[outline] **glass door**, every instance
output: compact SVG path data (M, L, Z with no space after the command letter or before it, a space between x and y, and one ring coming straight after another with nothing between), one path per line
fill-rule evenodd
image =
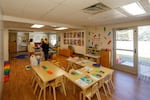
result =
M137 73L137 67L136 63L137 65L136 61L137 63L136 51L137 53L136 48L137 45L135 41L136 41L136 29L134 28L130 28L128 29L117 29L113 32L115 33L114 36L114 48L113 53L114 51L113 55L114 54L113 62L114 68L128 72L135 74Z
M138 29L138 70L139 68L138 73L139 71L138 75L140 76L140 78L148 80L150 79L150 25L145 25L147 26L139 26Z

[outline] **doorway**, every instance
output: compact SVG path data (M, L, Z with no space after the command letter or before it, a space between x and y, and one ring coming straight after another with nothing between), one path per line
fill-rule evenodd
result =
M135 74L139 74L138 75L148 79L150 78L150 25L145 25L147 26L141 26L124 29L115 29L114 32L114 51L113 49L114 56L113 60L114 68L128 72Z
M150 79L150 25L145 25L147 26L139 26L138 29L138 60L139 58L138 63L138 65L139 71L138 71L140 78L148 80Z
M114 58L113 65L114 63L114 68L128 72L135 74L137 74L137 49L136 51L137 45L137 34L136 27L131 27L133 28L121 29L115 29L114 34L115 32L114 37L114 48L113 52L114 56L113 60Z

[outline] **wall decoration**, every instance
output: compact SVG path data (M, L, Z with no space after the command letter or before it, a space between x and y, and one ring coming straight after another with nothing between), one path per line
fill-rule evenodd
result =
M109 40L107 44L110 44L111 42L111 40Z
M108 32L108 37L111 33L112 32Z
M82 46L84 46L84 40L82 40Z
M106 27L104 27L104 33L106 31Z
M77 40L75 39L74 41L74 45L77 45Z
M77 34L77 38L80 38L81 36L81 32L78 32Z
M78 33L74 32L73 38L76 38L76 34Z
M82 38L84 38L84 32L82 32Z
M66 33L64 33L64 38L66 38Z
M70 45L83 46L84 46L84 32L69 32L67 33L68 32L64 33L64 44L67 45L67 44Z
M72 38L72 33L70 33L70 38Z
M64 44L66 44L66 39L64 39Z
M106 28L108 27L103 27L101 32L98 31L100 30L94 30L94 28L92 32L92 29L90 29L91 31L88 32L87 37L87 53L93 50L94 48L94 50L109 49L111 48L112 38L112 31L111 31L107 29ZM101 33L102 32L104 33Z
M78 43L78 45L81 46L81 40L79 38Z

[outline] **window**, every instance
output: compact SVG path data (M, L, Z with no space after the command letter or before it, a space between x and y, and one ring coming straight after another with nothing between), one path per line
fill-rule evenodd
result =
M56 37L56 34L50 34L50 43L53 47L54 46L56 45L56 39L57 41Z

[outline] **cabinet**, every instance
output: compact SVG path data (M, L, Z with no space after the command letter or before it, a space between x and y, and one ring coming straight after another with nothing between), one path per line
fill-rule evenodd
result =
M69 49L65 48L67 49L59 49L59 54L65 56L69 57L70 56L73 54L73 51Z
M107 67L111 67L111 51L107 50L101 50L100 53L100 63L103 65L101 66Z
M100 54L100 50L98 50L95 48L87 48L87 54L97 56Z

